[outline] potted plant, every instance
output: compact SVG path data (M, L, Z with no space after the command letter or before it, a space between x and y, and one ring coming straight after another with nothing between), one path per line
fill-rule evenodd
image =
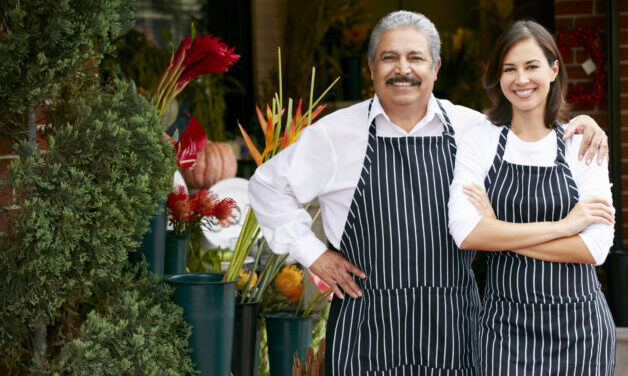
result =
M190 342L192 349L192 359L202 374L225 375L229 373L231 356L231 345L233 338L233 332L235 297L235 281L223 281L223 275L214 273L196 273L184 274L187 260L187 250L189 233L202 225L209 225L210 221L203 221L207 218L217 218L220 225L227 226L231 224L236 206L234 200L227 198L221 200L207 189L202 189L192 196L188 195L184 187L179 186L176 191L170 193L168 202L173 228L166 236L173 240L167 241L166 260L166 273L173 272L173 275L166 276L166 281L175 288L173 300L183 308L185 320L193 327Z
M232 198L219 199L216 195L205 188L190 196L184 186L178 186L168 195L167 206L170 214L169 218L173 229L166 232L165 274L182 274L186 272L187 254L190 233L201 226L211 226L211 222L206 219L214 218L218 220L219 225L226 227L230 225L237 207L235 202Z
M269 286L276 276L288 255L271 254L258 276L256 272L262 252L264 240L262 239L252 270L241 270L240 274L241 278L236 285L238 295L235 313L235 319L234 338L232 358L232 372L237 375L250 376L257 375L259 366L259 351L261 334L260 330L262 322L258 319L262 300Z
M277 294L275 306L280 308L262 313L265 318L268 342L268 352L271 374L274 376L291 375L291 369L295 356L299 358L301 362L305 362L306 351L312 344L313 322L313 315L323 307L332 291L322 280L312 274L310 279L316 284L318 290L308 304L303 309L303 271L294 265L285 265L275 279L274 288ZM283 309L287 305L298 301L295 309Z
M211 73L223 73L238 60L240 56L234 53L234 48L229 48L226 44L219 42L219 38L211 35L196 35L194 24L191 25L191 35L186 37L180 44L176 52L173 51L169 60L163 69L154 90L148 95L152 104L158 109L163 125L169 108L177 107L175 97L182 92L189 83L196 78ZM184 240L165 234L166 222L166 213L160 209L151 220L149 232L143 237L141 249L149 263L150 270L160 275L164 273L166 266L162 265L167 244L172 245L176 243L183 247ZM183 171L194 169L197 164L197 155L202 154L207 144L207 136L202 126L192 115L185 129L180 136L175 132L171 135L164 133L166 137L174 136L172 141L177 158L177 166ZM180 267L176 272L183 272Z

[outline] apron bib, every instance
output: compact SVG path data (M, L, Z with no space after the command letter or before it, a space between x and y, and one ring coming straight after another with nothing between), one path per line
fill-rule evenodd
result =
M376 137L375 119L370 125L368 143L361 175L354 194L340 246L340 253L367 274L366 280L356 280L364 296L355 300L346 294L344 300L334 298L327 327L326 368L327 375L474 375L475 327L480 303L474 276L470 266L475 252L458 250L448 231L447 205L453 172L456 148L453 129L444 109L439 105L446 120L443 135L431 137Z
M613 373L615 358L615 327L596 275L595 266L586 264L547 262L505 251L487 253L487 271L485 299L480 316L481 361L479 367L483 375L609 375ZM565 147L562 128L559 124L555 129L557 140L557 156L553 166L532 166L511 164L503 159L509 127L505 126L500 136L499 146L491 168L485 180L485 187L498 219L509 222L519 223L557 221L565 217L578 201L578 191L564 156Z

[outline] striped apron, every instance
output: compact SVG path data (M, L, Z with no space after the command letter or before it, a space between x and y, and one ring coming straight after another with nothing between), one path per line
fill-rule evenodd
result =
M492 375L611 375L614 369L615 355L615 327L595 272L595 266L586 264L545 262L506 251L487 253L487 271L485 297L480 317L480 374ZM564 157L565 145L562 139L563 133L561 126L555 126L558 147L554 166L538 166L516 165L503 160L509 126L505 126L501 133L496 155L485 181L485 186L498 219L509 222L522 223L560 220L565 217L578 201L577 188Z
M332 375L474 375L472 340L475 336L476 316L479 312L480 302L473 273L470 266L475 252L459 250L448 232L447 205L453 172L456 148L453 130L445 111L439 103L446 122L443 135L431 137L376 137L375 120L370 124L368 145L360 178L354 194L340 246L340 253L366 273L366 280L356 280L364 295L356 300L345 294L345 300L335 298L332 303L327 329L326 372Z

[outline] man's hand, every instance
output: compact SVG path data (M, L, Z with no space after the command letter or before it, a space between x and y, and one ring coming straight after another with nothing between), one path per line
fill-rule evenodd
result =
M579 115L571 120L568 126L565 130L563 140L566 140L574 134L583 134L582 141L578 155L580 160L584 157L586 151L586 165L590 164L596 153L598 154L597 163L601 165L604 160L608 157L608 139L605 133L591 117L587 115Z
M327 250L310 266L310 270L324 281L328 285L332 288L333 292L342 300L344 297L343 291L355 298L362 296L362 293L350 274L355 275L362 279L366 278L365 273L352 264L342 256L336 252Z

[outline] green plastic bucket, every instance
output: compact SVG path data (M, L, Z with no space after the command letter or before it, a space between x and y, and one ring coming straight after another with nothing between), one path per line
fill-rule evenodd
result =
M223 274L207 273L189 273L177 275L165 276L165 280L175 288L173 299L175 303L183 307L185 320L193 327L190 339L190 345L192 349L191 357L201 375L206 376L229 376L231 369L231 360L233 341L236 281L222 282Z
M165 257L164 274L170 275L179 274L183 274L186 272L187 254L189 238L189 234L178 235L171 231L167 231L166 236Z
M304 364L307 349L312 345L312 337L313 321L312 316L300 317L294 316L294 311L277 311L264 313L266 324L270 370L272 376L291 376L293 363L295 353Z
M235 309L234 332L232 359L232 371L233 375L244 376L255 376L259 374L259 353L261 334L257 327L259 303L237 303Z
M149 265L149 271L158 275L163 276L164 272L165 249L166 239L166 226L167 218L166 211L162 209L162 211L154 216L151 220L149 230L144 236L140 248Z

